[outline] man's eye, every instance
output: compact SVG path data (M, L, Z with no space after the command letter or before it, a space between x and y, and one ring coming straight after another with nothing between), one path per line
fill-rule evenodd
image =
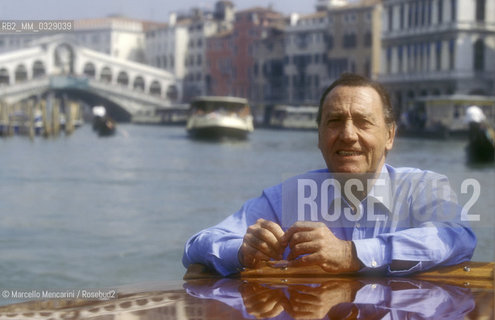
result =
M374 125L374 122L368 119L363 119L357 122L360 126L364 126L369 127Z

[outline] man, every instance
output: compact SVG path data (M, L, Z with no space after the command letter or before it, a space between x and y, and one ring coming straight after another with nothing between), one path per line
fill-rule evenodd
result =
M288 259L288 266L319 265L323 270L333 273L344 273L375 270L391 275L402 275L428 269L437 265L452 265L471 259L477 240L471 229L461 222L463 212L443 175L411 168L394 168L385 164L386 155L393 147L395 132L395 121L388 95L381 85L358 75L344 74L325 90L320 101L318 116L318 146L326 163L327 168L292 178L277 186L265 189L260 197L250 200L236 213L215 226L199 232L186 242L182 264L201 263L225 275L237 272L243 267L254 268L272 260Z

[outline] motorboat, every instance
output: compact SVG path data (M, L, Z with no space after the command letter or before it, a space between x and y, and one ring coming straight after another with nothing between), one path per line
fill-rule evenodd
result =
M253 119L247 99L235 97L223 96L202 96L193 100L190 105L190 111L186 126L186 130L192 138L217 139L225 137L245 139L249 133L254 130Z
M317 122L316 122L318 110L318 106L296 106L278 105L274 107L274 108L270 117L270 126L274 128L287 129L310 130L317 130Z
M397 132L399 136L407 137L430 138L443 139L456 137L461 138L467 137L469 130L469 126L465 119L469 106L476 105L485 112L488 123L495 123L495 96L451 94L453 95L424 96L417 98L410 102L405 110L403 110L400 116L399 127Z

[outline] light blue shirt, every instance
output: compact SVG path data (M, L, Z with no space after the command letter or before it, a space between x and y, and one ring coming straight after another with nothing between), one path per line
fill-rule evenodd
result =
M354 196L357 190L365 187L356 180L349 180L341 186L337 177L324 169L310 172L291 178L276 186L265 189L260 197L247 201L238 212L228 217L217 225L199 232L190 238L186 243L182 262L186 268L192 263L200 263L216 270L224 276L237 272L242 267L238 259L238 253L248 226L254 224L260 218L277 222L285 232L294 222L302 220L323 222L340 239L353 241L359 259L365 267L361 271L381 271L389 275L404 275L429 269L439 265L454 265L471 259L476 243L476 237L468 225L464 220L466 213L460 205L445 176L433 172L410 168L394 168L388 165L384 165L378 178L370 186L366 197L360 201ZM418 263L408 270L390 270L389 265L393 260L414 261ZM284 258L289 254L286 248Z

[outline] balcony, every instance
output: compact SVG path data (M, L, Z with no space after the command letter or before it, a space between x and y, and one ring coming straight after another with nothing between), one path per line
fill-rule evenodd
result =
M472 31L474 30L487 32L495 32L495 23L460 21L462 22L448 22L434 25L413 27L409 28L405 27L404 29L398 30L391 30L393 31L384 30L382 34L382 41L392 40L407 37L424 37L440 33L459 31Z
M378 77L379 81L386 83L399 83L414 82L437 81L450 81L471 79L486 80L493 80L493 72L485 71L481 72L469 70L465 70L463 71L438 71L412 73L390 74L379 74Z

